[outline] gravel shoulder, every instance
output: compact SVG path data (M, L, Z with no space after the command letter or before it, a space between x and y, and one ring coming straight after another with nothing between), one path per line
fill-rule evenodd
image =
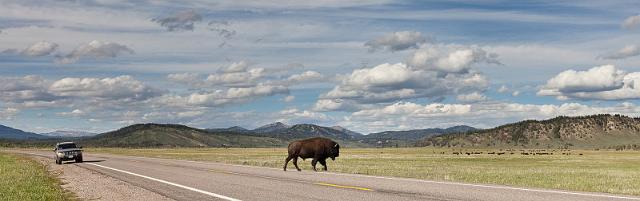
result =
M56 165L52 159L40 156L28 155L37 161L48 166L49 171L58 176L58 177L63 183L62 188L75 194L79 200L106 200L104 201L123 200L131 201L142 200L166 201L173 200L159 194L137 186L132 185L123 181L90 170L68 162L62 165Z

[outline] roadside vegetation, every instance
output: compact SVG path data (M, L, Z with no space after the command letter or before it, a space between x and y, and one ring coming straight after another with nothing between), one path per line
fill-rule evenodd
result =
M69 193L64 191L60 186L60 181L48 172L46 167L40 163L32 160L28 158L16 155L0 152L0 200L14 201L35 200L57 201L62 200L73 200L73 196Z
M619 194L640 195L640 152L636 151L546 150L547 155L532 154L524 155L522 150L460 149L426 148L368 148L366 149L343 149L337 161L328 161L329 171L348 173L425 179L443 181L507 185L511 186L545 188L579 191L601 192ZM127 149L101 148L87 150L91 152L98 152L125 155L216 162L282 168L286 153L286 148L207 148L153 149ZM311 171L310 160L299 160L299 166L305 171ZM539 150L523 150L528 153L539 153ZM469 152L483 153L465 155Z

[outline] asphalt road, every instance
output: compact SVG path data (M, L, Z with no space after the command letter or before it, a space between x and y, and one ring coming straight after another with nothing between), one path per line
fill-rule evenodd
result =
M293 168L286 172L281 169L203 162L96 154L85 153L84 157L85 163L77 163L69 162L63 165L77 165L115 178L176 200L338 200L361 200L365 201L382 200L462 200L513 201L542 200L546 201L557 200L567 201L616 200L640 200L640 197L594 193L539 189L517 188L505 186L468 184L462 183L428 181L424 180L347 174L327 172L297 171ZM51 157L53 153L20 151L23 153ZM303 166L309 163L300 161Z

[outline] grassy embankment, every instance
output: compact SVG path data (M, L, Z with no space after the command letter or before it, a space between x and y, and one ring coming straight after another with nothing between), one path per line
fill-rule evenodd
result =
M73 196L69 193L64 191L60 186L60 181L50 174L45 166L38 162L21 156L0 152L0 200L14 200L18 201L29 200L50 200L54 201L59 200L73 200Z
M378 149L341 149L341 156L335 161L328 161L329 171L360 174L390 176L446 181L508 185L513 186L546 188L581 191L602 192L620 194L640 195L640 152L627 151L623 152L611 151L587 151L573 150L571 155L561 155L559 151L551 155L522 155L518 152L512 155L508 153L504 155L487 155L492 150L482 150L486 154L476 155L453 155L451 149L415 148L392 148ZM286 148L257 148L243 149L239 148L223 149L214 148L190 149L122 149L102 148L104 149L90 149L89 152L99 152L125 155L218 162L281 168L286 154ZM299 164L303 171L310 171L310 160L304 161L300 160ZM294 169L291 163L289 168Z

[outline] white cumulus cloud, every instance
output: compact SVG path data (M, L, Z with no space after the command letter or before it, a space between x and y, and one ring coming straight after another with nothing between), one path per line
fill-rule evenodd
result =
M118 100L145 100L160 95L162 91L146 85L130 76L117 76L119 77L107 78L66 78L53 82L48 89L49 92L58 96L69 97L77 97L94 98Z
M296 96L290 95L283 98L284 103L285 102L291 102L296 99L295 98L295 97Z
M58 47L58 44L46 41L41 41L33 44L21 51L21 54L27 56L45 56L49 55L55 51Z
M398 51L410 49L416 49L421 45L427 42L427 40L420 32L412 31L402 31L390 33L370 41L366 42L364 45L370 49L368 50L372 52L380 49L384 49L390 51Z
M84 57L95 58L113 58L124 53L132 54L135 52L128 47L124 45L113 42L106 42L95 40L83 45L79 46L70 53L65 55L58 55L55 62L64 64L73 63Z
M598 58L615 60L620 59L624 59L626 58L640 55L640 48L636 45L628 45L619 50L615 52L606 54L599 56L600 57Z
M154 102L160 105L166 105L180 107L218 107L226 105L244 103L261 97L272 96L278 94L288 94L289 90L286 86L262 84L250 87L241 87L236 88L220 89L213 91L198 92L185 95L166 95L155 99Z
M640 72L627 73L618 69L612 65L605 65L592 68L586 71L581 71L569 70L562 72L549 80L536 94L543 96L554 96L561 100L570 99L603 100L613 100L636 99L640 98Z
M21 104L29 102L33 103L33 101L42 101L51 102L60 98L50 93L47 88L50 82L39 76L29 75L22 77L0 77L0 100L6 103L19 103Z
M590 92L605 91L617 89L623 86L623 79L625 74L622 70L618 70L614 65L604 65L602 66L595 67L585 71L568 70L560 73L554 77L548 80L543 89L544 91L565 92Z
M509 90L509 88L507 86L503 85L497 90L497 92L502 93L508 92Z
M457 100L461 102L468 103L472 103L484 101L488 100L488 99L485 95L480 93L481 92L471 92L473 93L465 94L461 94L457 96L456 97Z
M311 110L316 111L355 111L361 108L361 106L351 100L333 99L318 99Z
M228 66L228 67L220 69L225 73L235 73L248 71L247 70L250 64L246 61L242 61L238 62L235 62Z
M6 120L10 120L14 118L20 111L19 109L15 108L7 108L3 110L0 110L0 119Z
M200 85L196 83L201 83L201 79L199 74L195 73L173 73L175 74L171 74L167 75L167 79L174 82L186 84L195 85Z
M498 55L494 53L490 53L481 48L473 46L469 47L461 46L454 46L450 45L444 46L439 46L425 46L416 51L408 60L407 63L413 67L427 70L431 70L452 73L465 73L470 69L471 65L479 63L502 64L497 60Z
M288 77L287 80L288 82L293 83L303 83L315 81L320 81L324 79L325 77L321 73L314 71L306 71L304 72L299 74L295 74Z
M235 72L210 74L206 79L205 82L210 85L238 86L248 86L255 85L257 80L263 77L264 73L264 68L252 68L245 71L241 71Z
M486 89L488 85L486 77L479 73L442 74L432 71L411 68L405 64L401 63L391 64L385 63L374 67L354 70L351 74L343 77L340 83L327 93L321 95L321 99L316 103L315 110L326 110L344 108L344 103L365 104L381 103L416 98L439 98L450 95L469 93L476 91L482 91Z
M636 16L631 16L625 19L621 26L626 29L630 29L637 28L637 27L640 23L640 15L634 15Z

